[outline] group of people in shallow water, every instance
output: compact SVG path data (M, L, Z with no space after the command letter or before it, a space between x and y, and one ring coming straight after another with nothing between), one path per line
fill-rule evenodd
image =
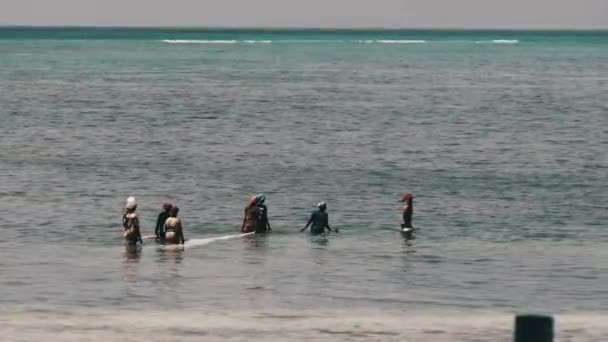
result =
M169 203L164 203L162 212L158 216L155 228L155 237L159 242L169 244L183 244L185 241L181 219L178 218L179 208ZM251 197L244 210L244 218L240 229L241 233L251 233L262 234L272 231L268 216L268 209L266 205L266 196L262 193ZM128 245L134 245L143 242L140 230L139 219L136 212L137 204L135 197L129 197L126 202L125 211L123 215L123 235ZM331 232L326 202L322 201L317 205L317 209L312 213L306 225L300 231L304 232L310 227L311 234L316 235L325 234L325 230ZM413 205L413 196L409 193L405 193L400 200L404 202L401 228L403 233L411 237L414 229L412 225ZM333 231L337 233L338 229L334 227Z
M178 218L179 208L168 203L163 204L163 211L159 214L155 229L155 237L160 241L164 243L181 244L185 242L181 220ZM143 242L140 229L139 218L136 212L137 204L135 197L128 197L123 216L123 235L128 245L134 245L139 242Z

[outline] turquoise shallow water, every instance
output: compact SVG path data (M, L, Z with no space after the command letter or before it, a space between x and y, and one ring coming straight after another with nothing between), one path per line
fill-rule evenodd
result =
M37 340L53 331L57 340L160 339L304 340L316 339L421 341L508 340L514 312L537 311L557 314L560 340L595 341L606 335L607 276L608 126L608 32L473 31L326 31L38 29L5 28L0 30L0 201L6 213L0 245L0 326L14 340ZM126 252L120 237L120 214L125 197L137 195L145 232L150 232L160 205L168 199L179 205L191 244L183 251L166 251L149 241L139 253ZM204 240L238 233L243 207L251 194L261 191L267 192L273 234L266 237ZM342 232L319 241L297 232L319 200L328 201L331 223ZM415 194L414 225L420 228L416 241L404 241L394 230L400 218L398 198L405 190ZM126 320L144 328L137 336L124 326Z

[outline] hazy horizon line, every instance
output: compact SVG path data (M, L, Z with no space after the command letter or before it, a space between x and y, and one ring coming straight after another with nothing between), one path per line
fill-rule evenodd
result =
M58 29L62 28L75 29L156 29L179 30L254 30L280 31L299 30L324 31L345 31L372 30L385 31L414 30L457 31L561 31L608 31L608 27L588 28L554 27L498 27L494 28L482 27L442 27L424 26L396 27L354 26L350 27L340 26L335 27L325 26L218 26L210 26L178 25L168 26L162 25L158 26L154 25L75 25L69 24L63 25L49 24L51 25L31 24L4 24L0 23L0 28L23 28Z

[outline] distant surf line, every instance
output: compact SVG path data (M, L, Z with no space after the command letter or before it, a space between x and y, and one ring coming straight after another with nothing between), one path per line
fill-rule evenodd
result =
M519 43L519 40L514 40L496 39L498 40L484 41L476 41L476 43L484 43L501 44L515 44Z
M198 40L192 39L188 40L176 39L170 40L166 39L161 41L170 44L269 44L273 43L294 44L312 44L335 43L354 43L371 44L375 43L382 44L423 44L429 42L425 40L388 40L384 39L366 40L307 40L303 39L293 40L210 40L204 39Z
M517 44L521 41L514 39L510 40L500 39L477 41L459 41L453 40L435 41L408 39L370 39L348 40L308 40L304 39L288 40L255 40L251 39L247 40L221 39L214 40L212 39L165 39L161 42L168 44L274 44L335 44L345 43L364 44L416 44L439 43L443 43L496 44Z

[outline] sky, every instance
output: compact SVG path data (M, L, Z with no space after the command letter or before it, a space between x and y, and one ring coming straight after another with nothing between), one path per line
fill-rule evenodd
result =
M366 27L391 28L516 28L608 29L608 0L0 0L0 25L65 25L88 26L181 26L214 27L322 27L347 28Z

